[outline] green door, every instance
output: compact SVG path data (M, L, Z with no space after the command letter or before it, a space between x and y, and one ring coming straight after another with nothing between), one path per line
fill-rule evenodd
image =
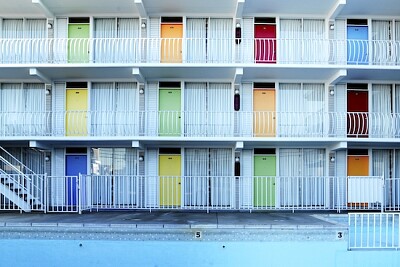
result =
M180 136L181 132L181 93L180 89L160 89L159 92L159 136Z
M254 158L254 207L260 207L275 206L275 187L276 165L276 155L255 155Z
M68 63L89 63L89 43L90 29L89 24L68 24Z

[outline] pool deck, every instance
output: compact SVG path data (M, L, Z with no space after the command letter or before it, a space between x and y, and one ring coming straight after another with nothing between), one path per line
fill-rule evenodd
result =
M188 240L199 238L205 240L229 240L233 241L252 240L266 241L271 240L296 240L303 239L310 240L321 239L336 240L338 232L347 233L346 214L311 213L305 212L292 213L262 212L247 213L243 212L213 212L207 213L197 212L125 211L104 211L79 214L55 213L0 213L0 239L31 238L62 239L103 239L134 240Z

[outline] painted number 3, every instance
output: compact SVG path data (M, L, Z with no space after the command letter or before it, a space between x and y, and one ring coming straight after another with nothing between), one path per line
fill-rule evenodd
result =
M338 239L342 239L343 237L343 232L337 232L337 237Z

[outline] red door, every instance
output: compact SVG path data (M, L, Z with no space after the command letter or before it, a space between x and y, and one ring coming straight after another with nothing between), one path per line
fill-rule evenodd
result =
M354 90L347 90L347 129L348 137L368 137L368 91Z
M255 30L254 34L255 42L254 47L255 59L256 63L276 63L276 25L272 24L255 24L254 28Z

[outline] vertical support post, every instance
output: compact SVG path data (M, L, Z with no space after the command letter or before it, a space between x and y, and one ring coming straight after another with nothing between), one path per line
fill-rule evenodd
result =
M80 188L82 175L80 174L82 173L79 173L77 181L77 189L78 205L78 212L79 214L83 213L81 211L81 192Z
M384 208L385 203L385 185L384 172L381 178L382 186L382 190L381 205L381 211L383 214L385 207Z
M44 213L47 213L48 205L48 186L47 177L47 173L45 173L43 179L43 190L42 188L43 194L43 201Z

